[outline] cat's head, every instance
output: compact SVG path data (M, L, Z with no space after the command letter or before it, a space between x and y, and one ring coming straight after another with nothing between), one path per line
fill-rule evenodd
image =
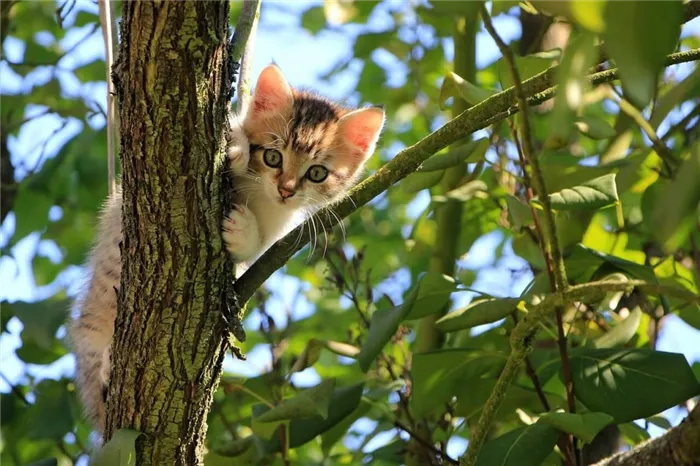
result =
M264 196L277 204L297 208L316 208L334 201L344 194L358 177L366 161L373 153L384 122L384 110L374 107L350 110L313 94L292 90L278 67L269 64L261 73L243 123L244 129L251 145L249 169L256 177Z

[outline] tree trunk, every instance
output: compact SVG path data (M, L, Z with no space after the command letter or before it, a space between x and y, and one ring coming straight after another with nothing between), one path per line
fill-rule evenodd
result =
M224 138L230 79L227 65L228 1L184 2L124 1L121 27L122 39L118 61L114 73L120 106L123 209L122 275L112 352L112 368L107 403L106 441L120 428L130 428L145 433L137 441L137 465L201 465L208 414L227 347L225 341L226 326L221 314L231 282L231 263L222 251L220 228L222 215L221 196Z

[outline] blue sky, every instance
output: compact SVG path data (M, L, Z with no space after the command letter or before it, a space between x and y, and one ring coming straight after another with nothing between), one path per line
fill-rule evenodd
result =
M340 59L351 55L354 36L366 30L382 31L390 20L386 4L374 13L368 25L344 27L313 36L299 27L300 13L318 2L279 2L265 7L256 46L253 76L257 76L262 68L273 61L279 65L293 86L310 88L330 97L356 103L352 95L361 67L356 63L331 83L322 82L317 78L331 69ZM15 260L5 257L0 261L1 298L9 301L42 299L65 287L71 292L77 291L74 285L82 270L75 267L61 274L53 285L37 288L34 284L29 259L36 248L49 257L61 257L58 249L49 242L39 242L36 233L18 243L14 250ZM502 295L518 295L531 279L527 275L512 285L508 269L523 264L507 247L506 255L496 263L494 249L499 240L499 232L482 237L474 246L462 266L480 271L474 288ZM73 356L67 356L50 366L24 366L13 353L19 342L20 323L14 319L9 326L12 334L0 336L0 364L4 376L14 383L20 382L25 371L40 377L59 377L73 373ZM31 167L37 162L37 137L47 137L61 125L57 118L47 115L25 125L19 135L10 139L9 146L15 165L19 162ZM676 318L669 318L659 341L659 350L683 353L691 362L700 360L700 333ZM296 280L277 273L268 282L275 292L267 308L280 323L285 321L285 310L302 285ZM62 68L73 69L103 56L102 36L98 31L61 62ZM83 96L105 106L106 85L102 83L81 84L69 73L58 73L65 94ZM39 87L49 79L49 70L39 69L31 74L28 81L23 82L3 63L0 68L3 77L0 87L3 94L25 91L28 82ZM247 375L259 374L269 363L269 349L260 346L249 353L249 361L241 362L227 358L224 369ZM477 60L480 67L490 63L500 55L493 41L483 32L477 36ZM48 143L47 152L52 154L82 129L82 124L74 119ZM495 19L495 26L507 41L520 35L519 24L515 19L502 16ZM377 60L388 68L392 85L402 85L405 80L402 66L378 56ZM8 37L6 48L8 59L21 62L24 52L21 43ZM69 48L89 32L89 26L69 32L61 42L64 49ZM0 228L0 244L5 244L14 227L12 213ZM312 368L294 376L297 383L310 384L319 379ZM292 315L297 318L308 314L312 307L302 299ZM684 35L700 34L700 21L696 19L684 28ZM411 205L413 213L420 212L427 204L427 192ZM91 1L79 0L73 15L80 9L93 11L97 8ZM253 313L247 320L249 328L256 329L260 320ZM473 296L466 292L457 298L457 304L463 304ZM89 124L99 127L104 126L104 120L97 116ZM683 413L674 412L670 420L676 425ZM458 443L450 453L455 455L464 446ZM0 391L7 391L9 387L0 379ZM393 1L388 7L395 8L405 3ZM691 67L687 64L678 71L686 74ZM60 216L60 209L53 209L51 216ZM40 112L41 107L29 109L27 113ZM50 41L45 35L39 39Z

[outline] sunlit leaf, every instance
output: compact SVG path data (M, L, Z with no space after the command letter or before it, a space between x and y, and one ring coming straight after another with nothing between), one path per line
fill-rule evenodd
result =
M564 412L549 412L541 416L539 422L543 422L551 425L564 432L572 434L577 438L586 443L591 443L598 433L608 425L615 421L609 414L595 412L591 413L576 414Z
M448 192L443 195L437 195L432 197L433 202L446 202L449 200L453 200L461 202L465 202L479 195L479 193L485 193L487 189L486 184L480 180L475 180L467 182L463 185Z
M683 355L642 349L581 349L572 354L570 362L576 396L589 410L609 414L615 418L616 423L622 423L654 415L700 394L700 387Z
M520 300L519 298L501 298L495 299L476 300L466 307L449 313L436 322L437 327L444 332L453 332L459 330L466 329L485 324L495 322L507 316L515 310Z
M462 98L471 106L475 105L496 93L494 90L490 90L482 89L459 76L455 72L451 72L446 75L440 90L439 102L440 106L443 110L445 101L451 97ZM461 2L440 2L440 4L445 4L452 3L461 4ZM472 4L477 2L468 2Z
M618 67L624 89L631 101L640 107L646 106L653 97L659 71L663 65L667 54L672 53L679 39L681 18L683 13L682 1L670 0L661 2L657 1L632 2L620 1L608 1L605 11L606 26L603 36L606 49Z
M481 138L464 144L451 149L447 152L443 154L438 154L429 158L429 159L422 163L418 171L425 172L441 170L464 163L469 163L474 162L482 158L488 147L489 143L487 138Z
M267 423L283 421L318 415L325 419L328 415L329 404L335 385L335 379L328 379L323 381L317 386L306 389L302 391L292 398L284 400L281 404L274 407L255 418L256 422L263 423Z
M618 196L615 181L615 174L610 174L591 180L580 185L570 188L566 188L550 194L550 200L552 208L558 210L574 210L597 209L611 205L618 201Z
M92 459L91 464L98 466L132 466L136 465L136 455L135 444L137 439L143 433L130 429L119 429L114 433L112 437L101 449L97 451Z
M637 306L624 320L619 323L611 330L599 337L594 342L594 346L598 348L611 348L624 345L632 339L636 333L642 318L642 310Z
M409 193L415 193L432 187L438 184L444 175L444 170L438 170L434 171L430 171L413 173L407 176L400 184L404 192Z
M476 350L462 349L446 349L414 354L411 369L411 378L413 382L411 404L415 415L420 416L427 415L435 410L443 409L445 403L462 391L468 386L468 380L482 377L488 374L494 374L500 369L505 361L505 355Z
M560 90L559 94L555 100L554 108L550 117L552 135L567 141L573 129L575 112L583 106L584 96L590 87L590 83L586 77L586 73L595 60L595 36L584 33L568 42L557 74L557 83Z
M582 116L577 119L574 124L578 130L578 131L592 139L596 139L597 140L610 138L616 135L616 131L610 124L600 119L594 117Z
M519 428L485 443L480 452L476 462L476 466L540 466L549 455L556 444L559 434L557 430L552 426L542 422L538 422L528 426Z

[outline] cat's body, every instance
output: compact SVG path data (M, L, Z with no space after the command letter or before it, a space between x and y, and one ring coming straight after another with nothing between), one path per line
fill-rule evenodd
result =
M358 176L366 160L373 152L384 121L384 112L376 107L352 111L313 95L292 90L276 66L268 66L260 75L251 106L244 118L235 118L229 134L227 152L234 181L235 205L222 224L222 235L227 249L235 259L239 274L304 217L344 195ZM105 417L104 392L109 377L111 340L113 335L121 273L120 243L122 239L121 224L122 191L118 190L107 202L102 214L96 240L88 262L91 278L85 294L76 302L80 314L70 322L70 335L77 361L77 380L86 414L98 431L102 431Z

